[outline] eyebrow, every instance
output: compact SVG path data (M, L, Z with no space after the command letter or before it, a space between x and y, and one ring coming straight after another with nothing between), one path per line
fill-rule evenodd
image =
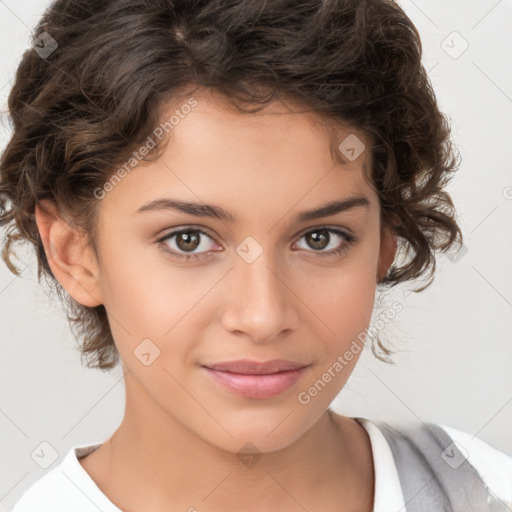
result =
M171 198L162 198L150 202L143 205L137 209L137 213L152 211L167 210L173 210L199 217L208 217L231 222L235 221L234 215L230 212L218 206L209 204L201 203L188 202ZM337 200L334 200L314 209L300 212L293 217L293 221L301 222L333 215L342 212L362 207L369 208L370 202L366 196L355 196Z

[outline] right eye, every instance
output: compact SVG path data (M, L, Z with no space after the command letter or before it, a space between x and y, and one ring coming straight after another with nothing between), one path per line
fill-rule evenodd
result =
M211 248L211 242L215 242L207 232L199 228L187 227L187 228L174 231L168 234L164 237L158 240L163 251L171 255L171 257L181 260L191 260L204 259ZM198 250L198 252L191 252Z

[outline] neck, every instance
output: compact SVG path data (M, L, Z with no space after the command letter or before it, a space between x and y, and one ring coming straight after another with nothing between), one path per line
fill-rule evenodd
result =
M200 510L204 509L229 511L234 510L258 511L265 510L318 510L320 502L325 504L323 510L339 510L341 502L358 503L358 510L371 510L373 493L373 468L370 449L370 473L368 469L369 440L355 421L337 415L327 410L307 432L287 447L273 452L247 457L222 449L205 441L150 400L132 400L127 380L126 408L123 421L110 440L97 450L97 474L91 474L102 491L122 510ZM91 472L95 469L84 458L83 467ZM361 449L361 442L366 443L365 450Z

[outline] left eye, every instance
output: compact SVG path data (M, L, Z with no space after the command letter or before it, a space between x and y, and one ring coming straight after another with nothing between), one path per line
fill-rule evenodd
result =
M338 255L349 249L350 245L355 242L355 237L339 229L335 228L322 227L310 230L302 235L302 237L298 240L306 239L308 246L316 250L313 251L315 257L326 257Z

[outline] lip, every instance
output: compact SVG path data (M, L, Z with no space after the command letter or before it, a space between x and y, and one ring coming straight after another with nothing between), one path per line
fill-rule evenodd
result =
M286 360L278 359L265 362L260 362L249 360L242 360L212 364L202 367L210 377L226 387L231 391L247 398L260 399L268 398L279 395L292 386L298 381L308 366L304 364Z
M262 362L246 359L240 360L217 363L204 366L209 369L240 374L259 375L271 374L282 371L296 370L304 367L308 365L293 361L281 359L276 359Z

